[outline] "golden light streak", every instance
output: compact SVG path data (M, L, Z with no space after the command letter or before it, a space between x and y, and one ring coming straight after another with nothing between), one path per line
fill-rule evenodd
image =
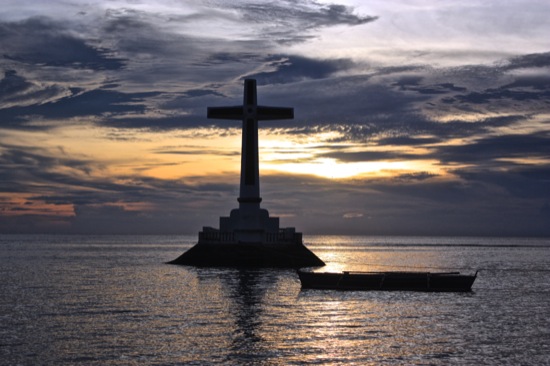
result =
M471 123L482 122L486 120L501 117L507 117L514 116L517 114L512 112L508 113L499 112L501 113L491 112L477 112L462 113L464 114L451 113L432 117L432 121L444 123L461 121L459 122L467 122Z
M109 180L119 182L135 177L149 177L157 179L182 179L188 182L198 178L234 175L237 182L240 170L241 132L239 128L222 129L209 127L174 131L129 130L101 127L85 127L81 125L64 126L52 132L11 132L10 140L16 145L24 145L28 140L41 141L40 150L49 156L83 162L83 168L60 165L54 168L56 172L75 177ZM305 135L288 134L283 130L260 129L260 164L261 174L287 173L294 174L307 174L329 179L345 179L357 177L390 177L408 173L425 172L445 175L437 161L421 160L422 155L428 152L424 147L413 147L376 146L375 141L369 145L342 141L343 134L338 131L322 131ZM334 153L347 154L375 152L400 152L417 155L419 159L409 160L342 161L329 156Z
M379 177L388 177L415 172L435 172L440 173L440 169L435 167L435 161L387 161L365 162L340 162L335 159L327 158L319 158L310 162L292 163L294 162L274 164L266 163L262 166L262 169L289 173L314 175L325 178L334 179L342 179L362 176Z

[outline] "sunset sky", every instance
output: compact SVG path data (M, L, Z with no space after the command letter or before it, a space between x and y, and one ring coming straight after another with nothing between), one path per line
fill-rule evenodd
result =
M295 120L260 122L260 163L262 206L286 225L308 234L549 236L550 228L550 2L531 0L501 1L373 0L319 1L130 0L64 1L3 0L0 15L0 233L70 233L193 234L205 226L217 226L219 218L238 206L241 122L206 119L206 107L242 104L243 78L258 79L258 104L294 108Z

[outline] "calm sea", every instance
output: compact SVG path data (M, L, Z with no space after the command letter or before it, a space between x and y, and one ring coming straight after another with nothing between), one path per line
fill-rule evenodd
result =
M212 269L167 265L163 263L176 257L195 243L196 236L0 236L0 365L185 365L189 364L264 365L412 364L427 365L550 365L550 239L417 237L305 236L305 244L328 264L327 270L459 270L466 273L480 271L471 293L357 292L302 290L296 273L291 270L258 270Z

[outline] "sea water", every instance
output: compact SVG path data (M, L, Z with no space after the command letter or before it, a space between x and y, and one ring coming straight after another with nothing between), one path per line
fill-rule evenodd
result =
M343 292L328 290L301 290L296 271L271 269L251 270L188 267L163 264L192 246L197 239L193 236L0 236L0 365L195 365L212 364L235 365L337 365L341 364L374 365L393 364L446 365L550 365L550 239L500 238L304 236L305 244L328 264L323 270L403 270L479 272L471 293L371 292Z

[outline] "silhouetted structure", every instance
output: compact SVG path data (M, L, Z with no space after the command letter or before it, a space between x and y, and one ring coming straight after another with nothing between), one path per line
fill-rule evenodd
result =
M260 192L258 140L258 120L293 119L293 108L257 106L256 79L246 79L244 85L244 100L242 106L208 108L208 118L236 120L242 120L242 144L240 194L238 198L239 208L232 210L229 217L220 217L219 229L205 226L199 234L199 240L197 244L179 257L168 263L201 266L219 266L290 267L294 268L325 265L322 261L303 245L301 233L296 232L294 228L279 228L279 217L270 217L268 211L260 208Z

